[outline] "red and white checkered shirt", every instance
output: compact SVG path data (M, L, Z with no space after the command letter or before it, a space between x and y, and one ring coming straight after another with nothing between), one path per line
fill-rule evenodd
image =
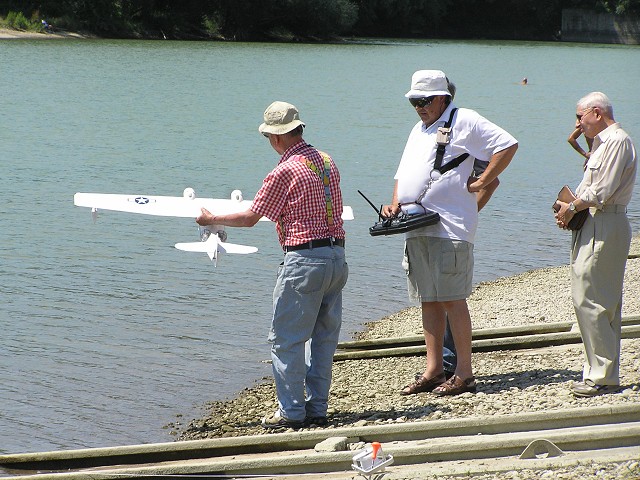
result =
M340 174L332 159L329 178L331 198L334 215L334 224L331 229L328 224L325 191L322 178L304 163L304 158L310 160L317 168L319 172L324 172L324 161L317 149L303 141L288 148L283 154L276 168L270 172L264 180L262 186L254 198L251 210L275 222L280 244L284 246L294 246L313 240L331 238L345 239L342 217L343 201L339 185Z

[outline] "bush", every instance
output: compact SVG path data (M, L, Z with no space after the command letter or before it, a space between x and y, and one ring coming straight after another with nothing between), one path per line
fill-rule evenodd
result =
M37 18L31 20L27 19L25 15L21 12L10 11L2 24L7 27L17 30L43 31L41 23Z
M209 16L204 15L202 25L205 31L209 36L214 37L221 37L221 30L220 21L217 15Z
M26 30L33 29L32 23L26 18L22 12L16 12L12 11L7 14L5 21L6 25L17 30Z

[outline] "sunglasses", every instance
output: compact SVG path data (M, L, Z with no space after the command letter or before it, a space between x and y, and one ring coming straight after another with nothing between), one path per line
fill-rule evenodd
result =
M576 117L578 121L582 121L582 118L594 111L595 107L591 107L581 114L576 114Z
M424 108L429 106L434 101L435 97L436 96L429 96L431 97L409 98L409 101L414 108Z

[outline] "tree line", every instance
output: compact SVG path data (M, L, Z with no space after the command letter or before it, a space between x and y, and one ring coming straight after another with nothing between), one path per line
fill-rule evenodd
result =
M90 33L103 37L116 38L220 39L244 41L282 40L291 41L328 40L347 37L548 40L556 39L561 25L561 11L566 8L578 8L621 15L640 15L640 0L315 0L150 0L0 0L0 16L19 15L38 26L43 18L57 28Z

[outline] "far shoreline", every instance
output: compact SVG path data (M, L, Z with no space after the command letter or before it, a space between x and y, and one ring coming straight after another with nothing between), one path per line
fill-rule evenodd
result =
M78 39L99 38L88 35L60 30L61 31L45 32L42 33L38 32L16 30L5 28L0 28L0 40L11 39Z
M48 32L17 30L0 25L0 40L25 39L74 39L78 40L85 39L99 39L148 40L204 41L225 42L236 42L235 38L226 38L222 36L187 36L172 38L167 38L162 30L158 35L152 35L115 37L109 36L105 37L89 32L83 32L69 31L55 28ZM285 35L261 40L252 40L248 42L287 43L340 44L361 43L382 44L399 40L415 40L411 37L401 39L394 37L370 37L366 36L360 37L351 36L322 39L314 38L299 38ZM565 41L542 39L530 40L534 42L547 43L563 43L567 44L578 43L591 43L605 45L636 45L636 43L614 42L590 42L588 38ZM417 38L418 40L438 42L447 41L489 41L520 42L523 40L513 39L494 40L487 38L478 38L466 39L442 37L444 38Z

